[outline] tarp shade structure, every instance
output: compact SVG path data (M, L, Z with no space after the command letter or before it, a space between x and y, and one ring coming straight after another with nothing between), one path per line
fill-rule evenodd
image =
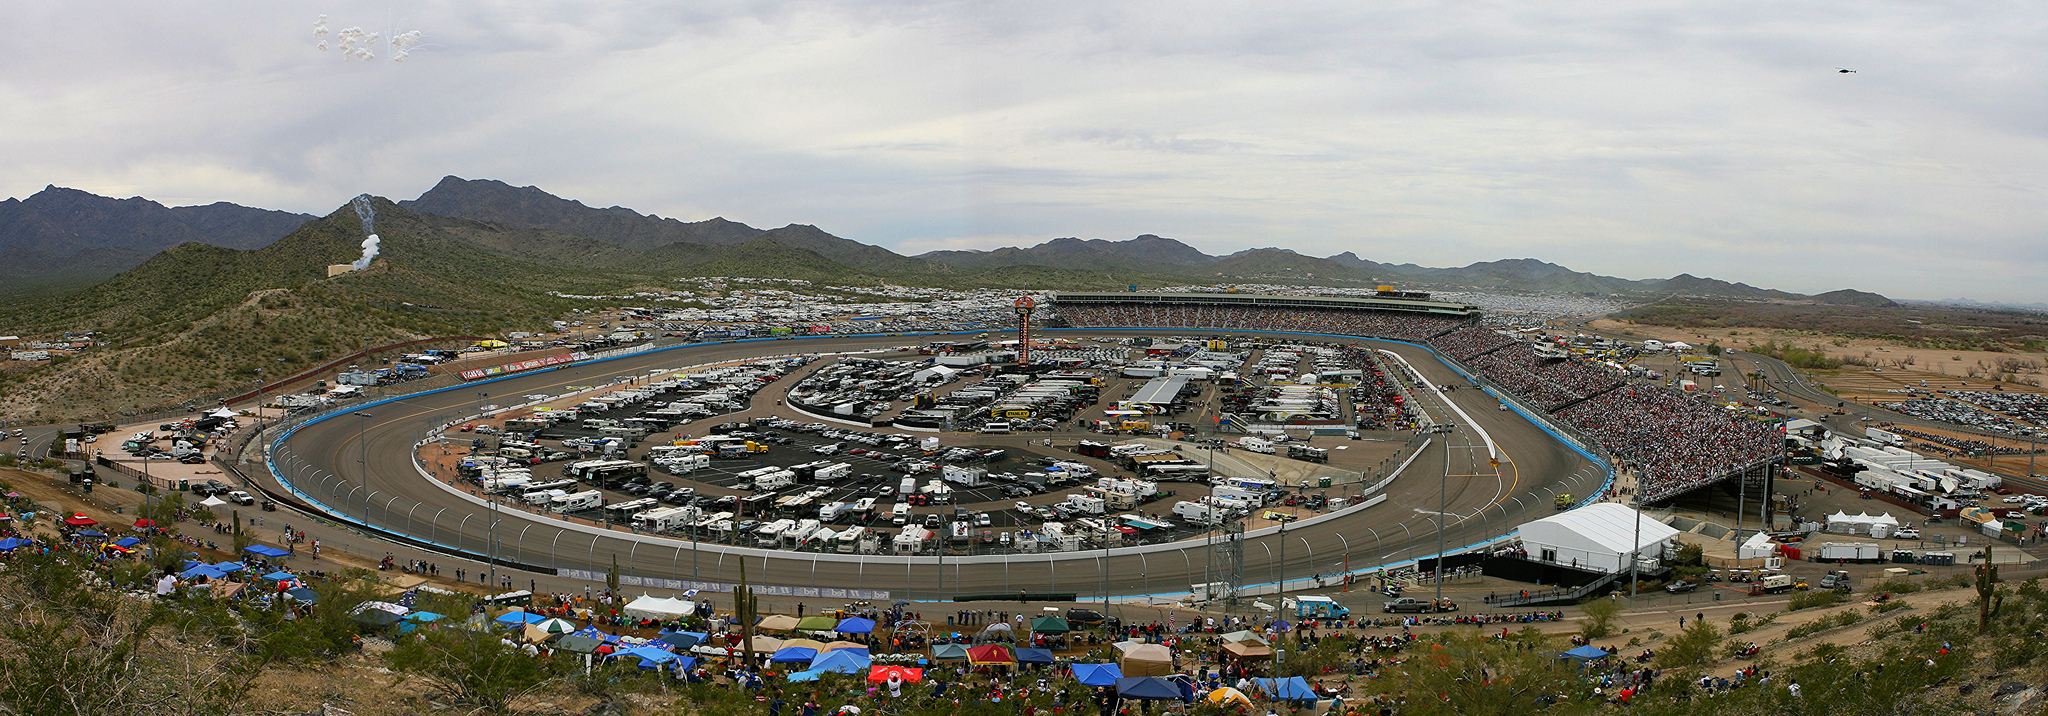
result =
M803 617L798 623L797 630L804 631L834 631L839 620L831 617L820 616Z
M964 645L953 643L935 645L932 649L932 656L934 661L964 661L968 659L968 648Z
M1048 664L1056 662L1051 650L1035 648L1017 648L1015 652L1016 661L1021 664Z
M1205 697L1209 703L1226 707L1236 704L1246 708L1252 708L1253 704L1247 696L1236 688L1228 687L1211 690Z
M1006 622L991 623L983 628L975 639L981 642L1004 641L1015 641L1014 632L1010 624Z
M1315 701L1318 696L1312 687L1301 677L1288 677L1283 679L1260 678L1253 680L1258 689L1270 698L1278 700L1297 701Z
M1662 558L1668 542L1678 535L1678 531L1623 504L1610 502L1596 504L1525 523L1518 527L1528 554L1540 561L1576 566L1581 569L1611 573L1627 572L1629 555L1634 551L1645 558Z
M1274 655L1273 649L1265 644L1249 642L1232 642L1223 644L1222 651L1231 657L1242 660L1257 660L1272 659Z
M1162 676L1174 673L1173 654L1167 646L1156 644L1139 644L1123 652L1120 662L1122 673L1127 677L1141 677Z
M1098 664L1078 663L1071 666L1071 670L1077 681L1085 685L1099 687L1116 685L1123 675L1118 664Z
M630 617L644 619L677 619L693 615L697 605L691 601L643 595L624 606L624 613Z
M849 650L841 650L822 654L812 661L809 670L822 672L826 671L845 674L857 674L867 672L871 665L871 660L866 654Z
M984 645L973 647L968 649L969 660L972 665L1009 665L1015 663L1015 659L1011 654L1008 647L1000 645Z
M920 683L923 679L923 668L888 665L872 665L867 680L874 683L886 683L893 674L906 683Z
M1180 686L1166 679L1150 676L1131 677L1127 676L1117 681L1115 685L1118 696L1123 699L1146 700L1184 700L1184 693Z
M762 631L779 631L784 632L796 630L802 621L792 616L784 615L770 615L761 619L756 625L756 629Z
M244 549L245 552L256 554L261 556L275 558L288 556L291 552L265 545L252 545Z
M775 650L771 656L770 661L774 663L802 663L807 664L816 659L818 654L816 649L805 647L785 647Z
M702 642L703 636L699 634L687 632L670 632L661 635L660 640L671 645L676 648L686 650Z
M587 654L595 653L596 649L604 643L594 638L572 634L564 636L555 642L554 648L572 653Z
M1227 643L1234 642L1253 642L1264 645L1270 645L1270 642L1261 635L1256 632L1245 630L1241 630L1223 635L1222 639Z
M1071 629L1069 622L1060 616L1041 616L1031 620L1030 625L1032 631L1037 633L1058 634L1068 633Z
M1609 652L1590 645L1584 645L1562 653L1559 657L1583 660L1597 659L1608 656Z
M833 630L840 633L851 634L865 634L872 633L876 625L874 621L859 617L851 617L841 620L836 624Z

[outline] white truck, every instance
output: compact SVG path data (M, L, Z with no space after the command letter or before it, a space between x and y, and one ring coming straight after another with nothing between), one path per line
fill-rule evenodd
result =
M548 508L555 513L565 513L581 511L595 508L601 505L603 501L603 492L596 490L589 490L581 492L565 495L555 498Z

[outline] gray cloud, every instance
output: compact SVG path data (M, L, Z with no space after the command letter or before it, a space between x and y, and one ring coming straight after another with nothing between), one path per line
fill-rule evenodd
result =
M1691 273L1807 292L1853 286L1905 297L2048 301L2042 241L2044 176L2048 10L2022 4L1882 2L1831 6L1755 2L1532 6L1522 3L1337 3L1286 7L1238 2L1010 3L912 2L479 3L395 6L355 1L300 7L226 2L105 6L25 0L0 7L9 70L0 79L0 194L23 196L51 183L185 204L223 200L324 214L362 191L409 198L448 173L536 185L587 201L693 219L716 215L766 226L798 222L907 251L1082 237L1176 236L1216 253L1267 245L1435 266L1526 255L1629 278ZM405 64L349 63L312 49L311 21L324 12L333 27L425 31L425 43Z

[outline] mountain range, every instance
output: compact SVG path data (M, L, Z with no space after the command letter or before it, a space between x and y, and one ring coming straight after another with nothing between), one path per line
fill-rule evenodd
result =
M1125 240L1057 238L1036 245L980 251L938 251L912 256L830 234L814 225L795 224L766 230L718 217L690 223L617 206L597 208L532 187L516 187L501 181L447 176L417 198L394 204L411 213L469 220L479 229L463 234L476 250L516 260L649 276L733 275L788 278L884 280L910 284L1011 286L1029 288L1145 286L1234 281L1364 286L1380 283L1445 290L1535 291L1817 302L1877 306L1890 302L1879 295L1844 290L1812 297L1686 274L1664 279L1633 280L1593 274L1530 258L1498 260L1444 268L1374 262L1349 252L1318 258L1282 248L1259 248L1212 256L1178 240L1148 234ZM241 250L262 248L316 217L226 204L170 208L144 198L114 199L52 186L24 200L0 201L0 244L20 259L0 269L0 290L33 283L83 285L132 267L183 242Z

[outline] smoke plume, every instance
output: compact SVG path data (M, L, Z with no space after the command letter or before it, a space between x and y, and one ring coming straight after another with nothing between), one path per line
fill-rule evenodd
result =
M373 225L375 218L374 208L369 194L362 194L352 200L352 206L361 221L365 238L361 244L363 255L352 264L355 270L365 270L379 253L380 238L374 231Z

